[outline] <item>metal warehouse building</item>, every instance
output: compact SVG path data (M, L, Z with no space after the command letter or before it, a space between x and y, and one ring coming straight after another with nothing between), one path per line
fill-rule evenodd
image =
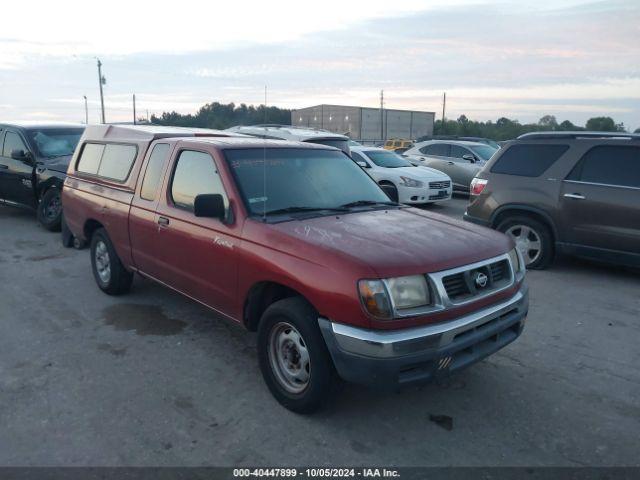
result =
M433 131L435 116L434 112L387 109L381 109L353 106L320 105L296 110L292 110L291 125L324 129L336 133L346 134L352 139L363 142L378 142L393 138L414 139L427 135L433 135Z

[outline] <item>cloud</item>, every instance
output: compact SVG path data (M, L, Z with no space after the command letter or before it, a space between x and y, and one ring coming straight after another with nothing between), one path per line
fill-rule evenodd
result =
M12 104L2 115L24 116L36 112L52 112L73 121L84 117L83 94L89 97L90 118L98 119L97 73L92 55L101 55L107 80L105 99L108 120L128 120L131 116L131 94L137 93L138 110L194 112L206 102L262 103L266 84L270 104L294 108L321 103L353 104L377 107L380 89L384 89L388 107L440 111L442 92L447 91L450 117L463 113L483 119L516 114L521 121L536 120L546 113L560 115L578 123L595 114L615 114L618 121L640 125L640 4L634 0L585 0L520 2L504 0L456 0L445 5L438 1L374 0L366 4L329 0L311 10L291 1L227 3L217 5L184 0L179 9L164 10L165 3L113 1L100 18L89 14L73 28L60 28L59 12L87 7L74 0L63 0L61 4L42 4L28 33L11 23L0 35L0 75L2 102ZM18 3L8 6L13 17L28 7Z

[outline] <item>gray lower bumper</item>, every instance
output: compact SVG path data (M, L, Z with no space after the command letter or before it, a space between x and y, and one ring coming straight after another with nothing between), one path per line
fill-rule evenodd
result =
M405 385L429 381L444 376L480 361L515 340L522 332L528 309L528 288L526 284L509 300L445 323L395 331L367 330L336 323L320 317L319 325L339 375L346 381L380 387L395 388Z

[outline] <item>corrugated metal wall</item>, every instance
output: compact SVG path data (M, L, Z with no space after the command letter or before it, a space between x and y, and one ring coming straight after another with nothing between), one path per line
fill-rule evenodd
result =
M405 138L414 139L426 135L432 135L435 116L434 112L426 112L385 109L383 116L383 128L381 129L381 116L380 109L363 107L328 105L320 105L292 111L291 118L292 125L324 129L335 133L346 134L355 140L367 142L379 142L384 139L395 138Z

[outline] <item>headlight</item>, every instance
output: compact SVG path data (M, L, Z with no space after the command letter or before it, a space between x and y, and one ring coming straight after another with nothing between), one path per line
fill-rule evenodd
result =
M522 260L518 251L516 247L509 252L509 254L510 260L514 270L517 274L525 270L523 260Z
M431 303L431 296L428 284L425 277L421 275L410 276L394 278L383 280L361 280L358 285L360 297L365 308L372 316L382 319L389 319L393 317L392 303L395 310L403 310L430 305Z
M404 186L411 187L421 187L425 184L423 182L412 179L408 177L401 176L402 183Z
M427 305L431 303L429 288L425 277L421 275L410 276L388 279L387 283L392 300L396 309L408 309Z

